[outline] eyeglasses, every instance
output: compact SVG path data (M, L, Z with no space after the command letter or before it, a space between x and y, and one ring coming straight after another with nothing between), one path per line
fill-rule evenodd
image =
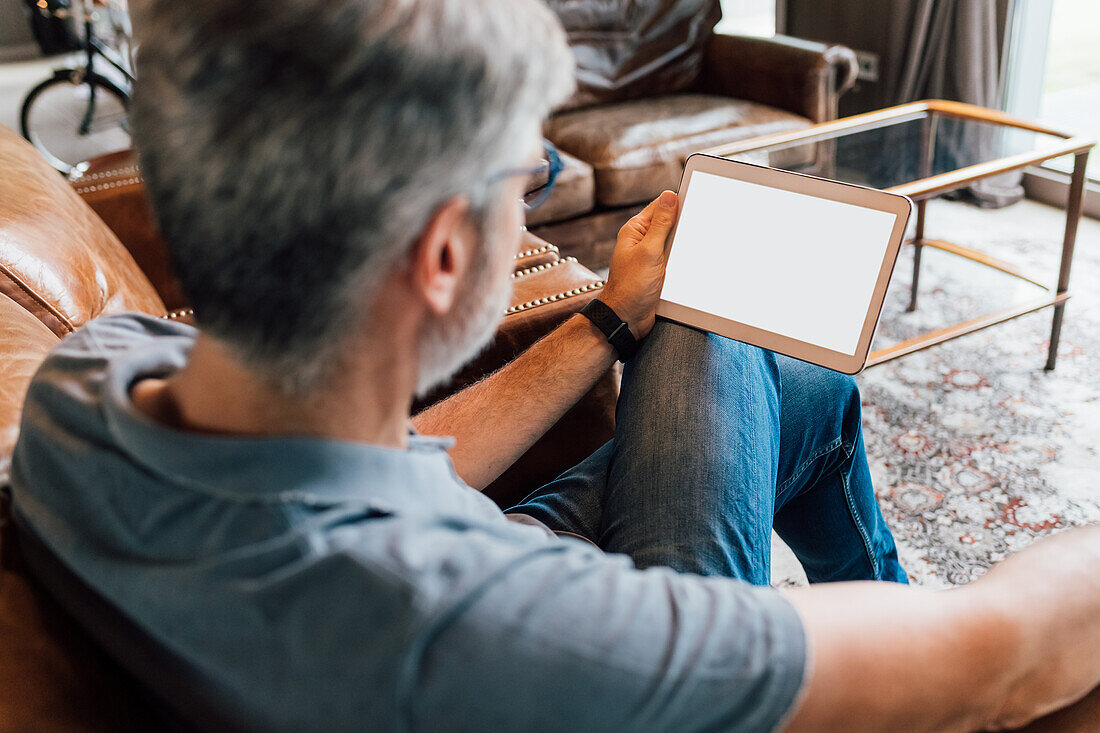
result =
M544 158L537 167L509 169L494 174L489 180L493 181L514 176L525 176L529 179L526 191L522 198L524 205L527 210L533 209L544 203L550 196L556 179L564 165L554 145L543 139Z

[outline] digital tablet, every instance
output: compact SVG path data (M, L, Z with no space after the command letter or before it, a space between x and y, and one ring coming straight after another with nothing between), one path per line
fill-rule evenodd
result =
M680 211L671 238L666 274L657 314L665 318L849 374L858 373L864 365L912 208L912 201L905 196L696 153L688 158L679 189Z

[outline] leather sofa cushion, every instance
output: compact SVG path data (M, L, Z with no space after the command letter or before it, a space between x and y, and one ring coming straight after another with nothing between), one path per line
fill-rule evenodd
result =
M589 212L594 208L594 174L591 166L566 152L560 150L560 156L564 165L555 182L555 186L546 202L536 208L526 213L526 223L531 226L550 221L558 221Z
M596 201L605 207L647 202L665 189L676 189L682 172L682 160L691 153L710 147L761 135L808 127L812 123L808 119L770 106L719 96L696 94L681 94L624 102L556 114L546 124L544 134L557 146L591 165L595 171Z
M162 315L165 309L155 290L115 235L24 139L0 125L0 255L0 292L14 299L61 337L98 315L133 310Z
M557 15L565 29L576 63L577 92L559 109L567 109L678 92L686 89L696 81L702 69L703 57L721 13L718 0L632 0L628 2L610 2L606 0L548 0L547 4Z
M17 438L21 412L26 390L31 378L46 355L59 341L58 337L54 334L38 319L9 297L0 294L0 487L7 482L11 454Z

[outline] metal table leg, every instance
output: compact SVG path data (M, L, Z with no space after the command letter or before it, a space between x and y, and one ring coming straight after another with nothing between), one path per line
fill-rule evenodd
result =
M1082 213L1084 188L1089 151L1076 155L1067 198L1066 222L1057 287L1057 295L1066 293L1068 288L1078 224ZM1061 328L1064 314L1065 302L1055 305L1048 354L1045 370L1050 371L1055 370Z
M913 313L917 307L918 288L925 227L925 212L927 200L923 199L916 202L916 215L915 234L913 242L914 249L913 262L913 268L910 293L910 300L906 310Z
M913 312L917 309L918 286L925 231L925 218L927 198L922 198L916 204L917 212L915 225L913 271L909 303L907 307L907 312ZM935 150L935 140L938 124L938 118L934 115L928 115L922 121L919 168L919 175L922 180L931 176L933 159Z

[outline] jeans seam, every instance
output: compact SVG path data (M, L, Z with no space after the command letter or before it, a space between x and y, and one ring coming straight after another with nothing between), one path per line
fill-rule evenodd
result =
M871 546L871 541L868 533L856 510L850 489L850 482L842 469L839 466L837 470L841 480L846 501L849 511L851 517L863 542L866 555L872 569L873 577L876 581L880 579L880 570L875 555Z
M837 448L843 446L842 435L838 437L819 450L798 467L798 469L785 481L778 488L778 493L782 492L806 470L811 465L816 461Z

